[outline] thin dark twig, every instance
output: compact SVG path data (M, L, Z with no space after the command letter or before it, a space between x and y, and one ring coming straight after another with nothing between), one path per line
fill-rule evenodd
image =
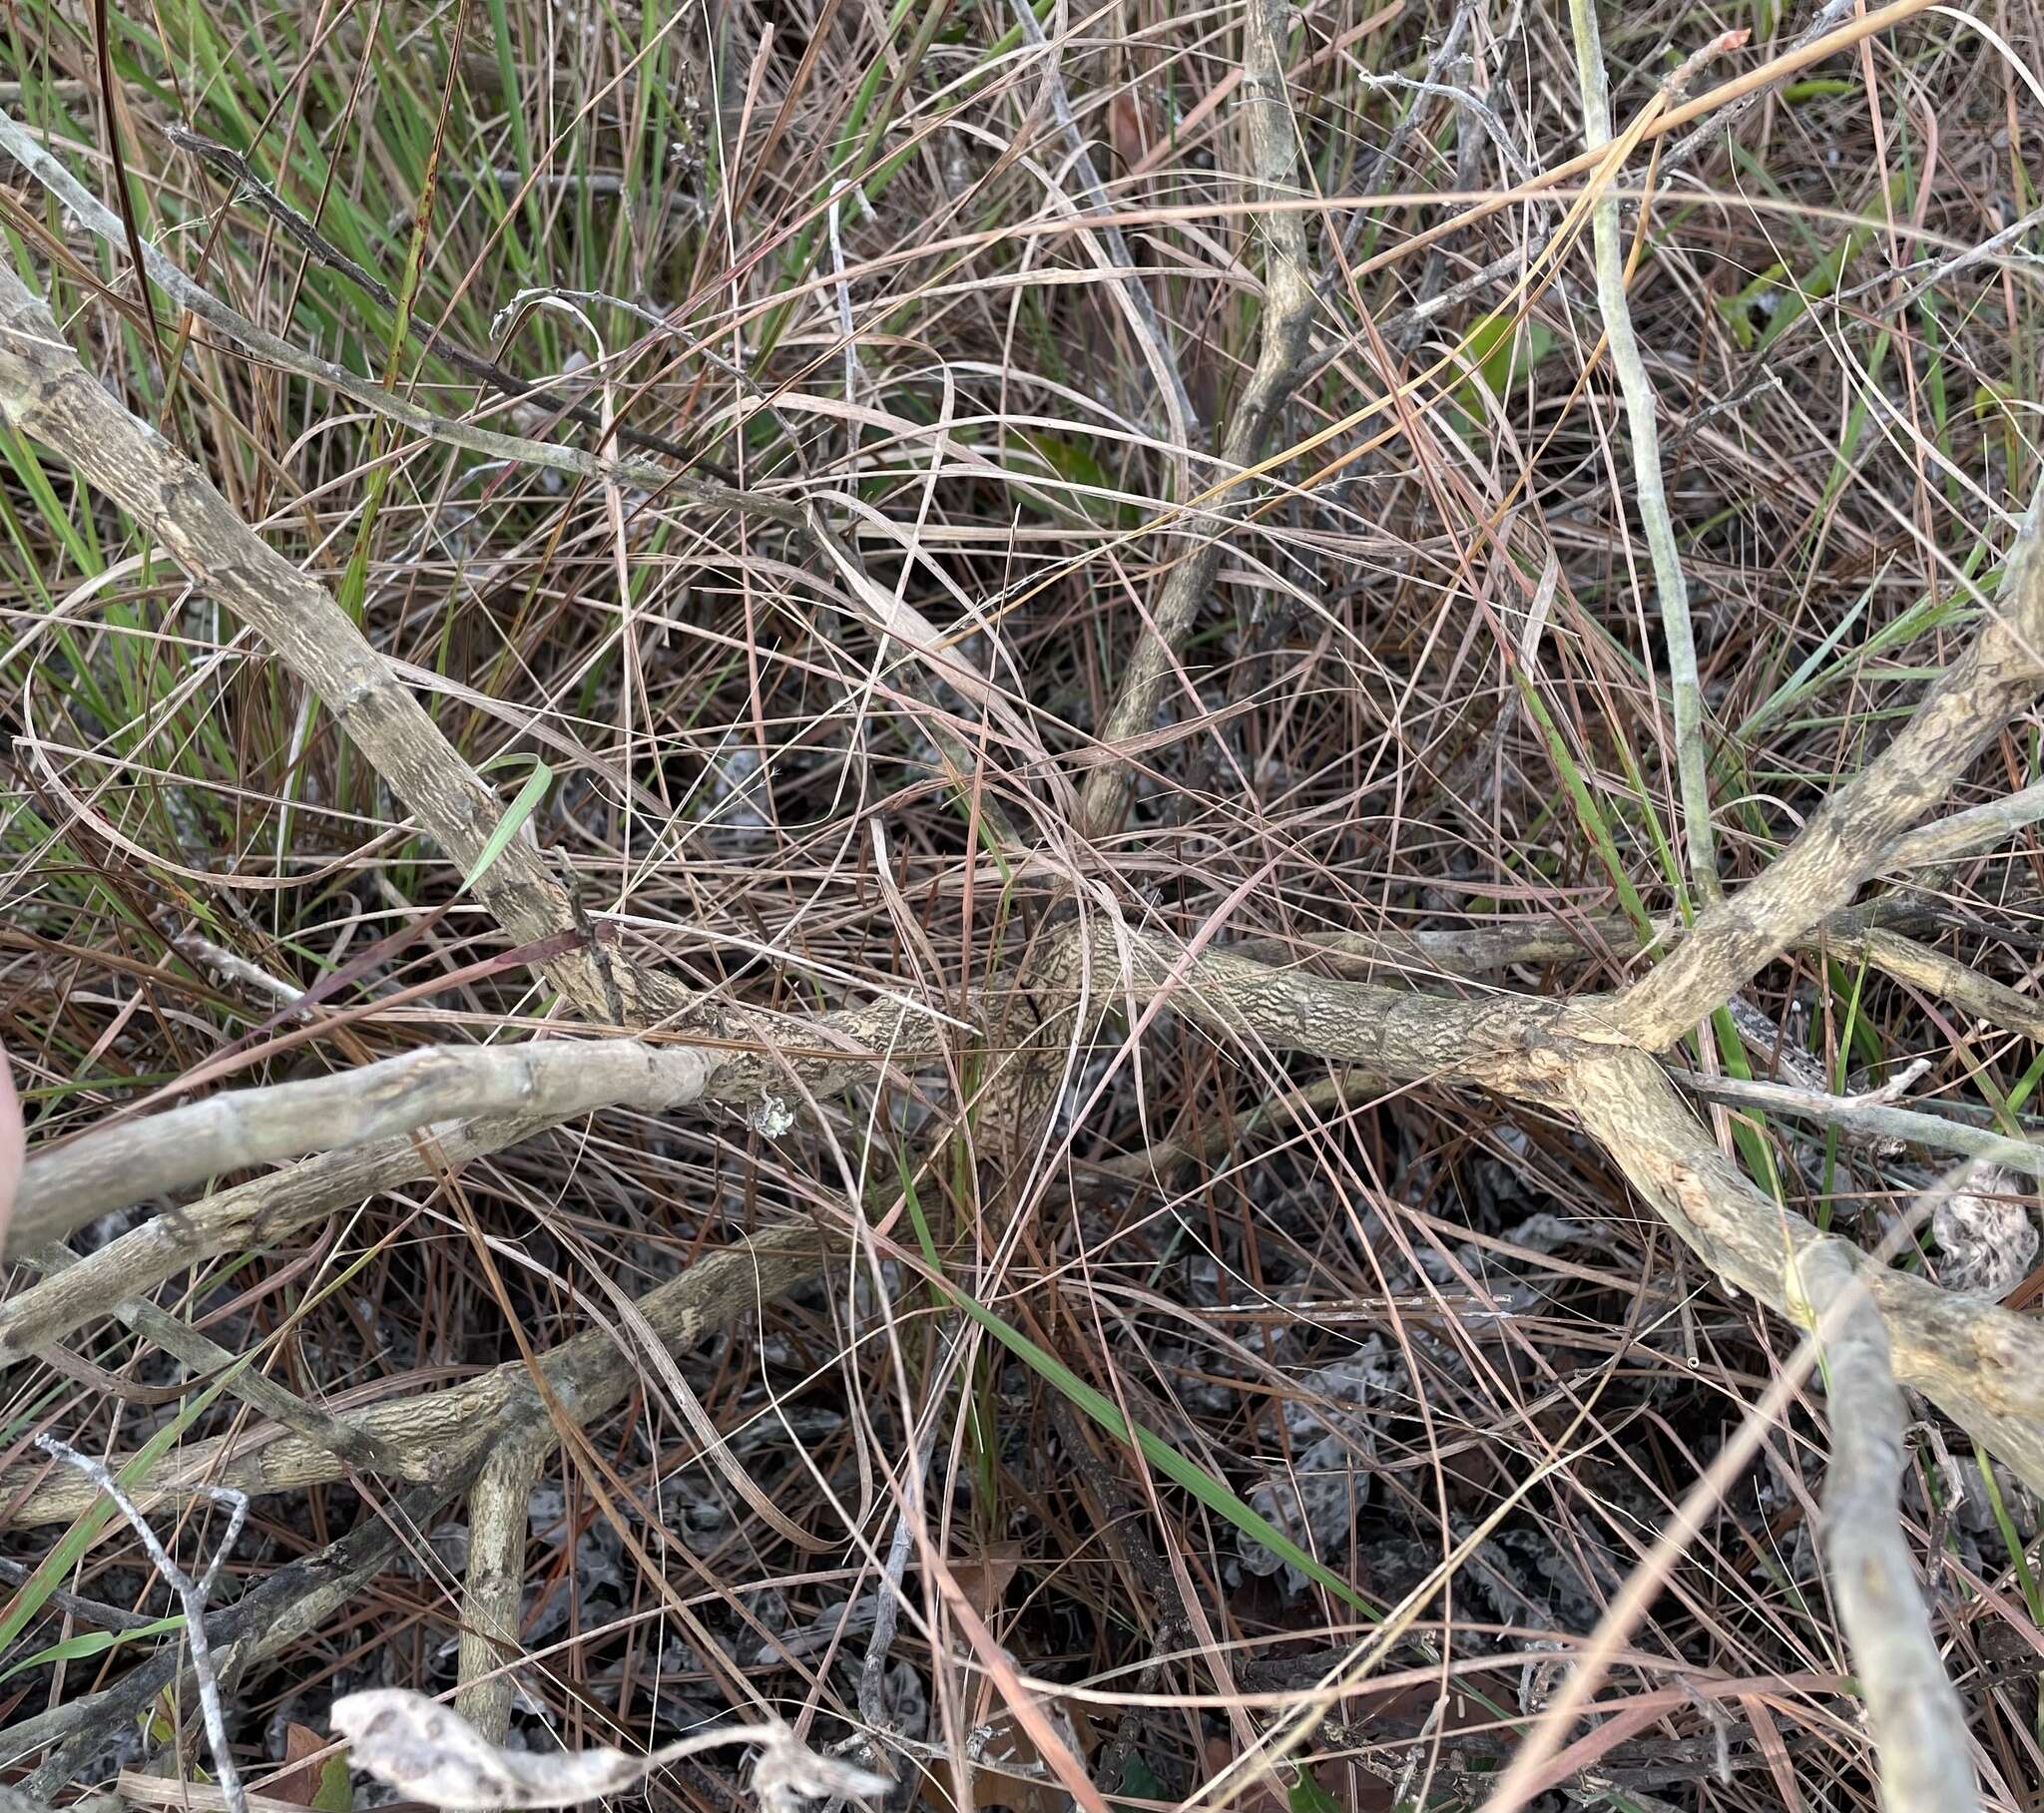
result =
M157 1620L144 1613L132 1611L92 1598L58 1588L47 1595L47 1604L80 1620L110 1631L123 1632L132 1631L153 1625ZM35 1571L28 1566L12 1559L0 1558L0 1580L15 1586L25 1585Z

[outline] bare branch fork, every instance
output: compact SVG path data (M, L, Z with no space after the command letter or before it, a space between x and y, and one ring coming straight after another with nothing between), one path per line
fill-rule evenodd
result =
M228 1526L211 1563L196 1581L171 1556L115 1476L103 1463L77 1451L46 1433L35 1438L37 1446L90 1483L95 1496L106 1496L136 1533L157 1572L176 1593L183 1613L209 1746L229 1813L245 1813L247 1802L227 1732L219 1680L208 1639L205 1608L223 1562L239 1538L250 1508L246 1494L210 1483L200 1489L206 1497L229 1508Z

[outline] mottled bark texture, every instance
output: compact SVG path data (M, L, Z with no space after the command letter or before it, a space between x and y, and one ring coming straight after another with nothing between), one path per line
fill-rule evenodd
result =
M1657 1064L1643 1052L1582 1052L1572 1060L1564 1094L1568 1104L1644 1197L1723 1282L1795 1319L1802 1319L1795 1271L1806 1253L1821 1246L1850 1258L1887 1324L1896 1378L1921 1391L2039 1490L2044 1490L2044 1325L1981 1299L1956 1296L1911 1274L1889 1269L1771 1200L1723 1153Z
M1933 687L1903 730L1829 797L1792 843L1756 881L1707 910L1675 953L1597 1015L1605 1034L1583 1026L1585 1037L1611 1036L1653 1052L1668 1049L1812 926L1849 902L1856 888L1882 870L1889 847L1944 797L2014 714L2028 707L2044 680L2044 560L2037 534L2041 491L2006 562L2001 586L1974 641Z
M1912 1275L1884 1267L1766 1197L1719 1148L1652 1056L1635 1048L1573 1036L1586 1007L1502 995L1459 1001L1270 968L1228 954L1186 952L1153 935L1131 934L1111 944L1069 928L1039 965L1046 994L1091 1001L1087 1025L1071 1014L1058 1032L1058 1047L1084 1052L1125 1038L1116 1007L1146 1008L1159 1000L1227 1045L1319 1056L1391 1079L1467 1085L1572 1111L1644 1197L1724 1282L1787 1314L1795 1314L1794 1266L1800 1253L1819 1243L1851 1256L1888 1325L1897 1377L1920 1390L2039 1490L2044 1490L2044 1325L1988 1302L1954 1295Z
M52 1151L38 1152L25 1169L6 1238L9 1252L27 1250L63 1235L106 1211L220 1175L323 1150L340 1150L444 1122L493 1115L565 1117L616 1104L659 1114L698 1102L713 1066L702 1052L685 1047L663 1048L628 1039L591 1042L548 1041L501 1047L426 1047L357 1070L259 1089L223 1092L163 1113L90 1131Z
M819 1269L827 1249L824 1236L812 1227L774 1230L710 1254L639 1299L636 1307L650 1336L672 1352L688 1350L710 1335L744 1324L760 1306ZM527 1366L519 1359L444 1391L368 1406L347 1420L406 1456L405 1478L430 1481L444 1463L536 1392ZM257 1496L344 1479L347 1469L326 1447L270 1426L236 1436L189 1443L154 1468L136 1499L144 1508L178 1498L201 1482ZM580 1425L613 1409L641 1379L648 1362L604 1328L587 1330L538 1357L555 1404ZM22 1464L0 1474L0 1522L17 1526L69 1521L89 1509L98 1494L92 1484L61 1468ZM117 1477L134 1455L106 1457Z
M532 1491L555 1444L548 1432L498 1445L486 1460L469 1498L469 1539L458 1639L456 1711L492 1744L503 1743L517 1683L511 1665L521 1653L518 1641Z
M986 1125L1005 1125L1027 1162L1047 1152L1057 1095L1088 1047L1131 1037L1114 1010L1170 1009L1232 1050L1302 1052L1388 1079L1482 1089L1572 1115L1718 1278L1806 1326L1813 1297L1852 1302L1861 1374L1880 1390L1871 1303L1891 1369L2044 1492L2044 1328L1884 1266L1762 1195L1686 1108L1655 1059L1796 941L1835 916L2044 682L2044 573L2035 504L1982 629L1902 731L1832 796L1779 860L1734 897L1711 906L1641 980L1615 998L1564 1003L1496 992L1456 999L1279 967L1065 911L1041 936L1011 1004L1018 1026ZM88 374L37 297L0 262L0 417L67 459L308 685L452 862L574 1011L601 1024L684 1026L707 1051L689 1099L742 1101L792 1073L819 1091L930 1048L934 1021L893 1003L807 1020L709 1001L587 931L527 828L482 862L502 821L500 804L325 590L261 542L199 471ZM213 1252L271 1243L323 1214L540 1131L581 1095L517 1096L520 1112L447 1122L452 1096L421 1097L394 1112L364 1071L343 1126L360 1144L301 1162L142 1227L0 1308L0 1358L19 1356ZM543 1355L547 1394L516 1364L451 1389L346 1415L431 1498L455 1470L468 1485L481 1431L516 1429L544 1442L552 1417L595 1418L623 1399L646 1357L594 1329ZM1126 750L1149 730L1212 582L1237 484L1172 571L1124 678L1081 801L1078 828L1096 841L1121 827L1131 793ZM714 1253L637 1304L639 1338L677 1349L733 1323L825 1262L824 1236L798 1227ZM1222 448L1234 468L1252 468L1282 406L1307 342L1312 298L1301 216L1269 214L1264 345ZM328 1441L276 1427L186 1447L149 1482L159 1499L206 1479L256 1494L336 1480L346 1469ZM1252 185L1267 200L1294 193L1294 148L1283 84L1285 6L1261 0L1249 8L1243 110ZM176 1169L270 1160L304 1145L270 1136L258 1102L178 1121L208 1144ZM516 1570L509 1464L476 1511L497 1528L472 1586L479 1636L503 1637L500 1573ZM74 1518L96 1494L73 1474L18 1467L0 1480L0 1519L31 1524ZM1865 925L1863 955L1957 994L1966 980ZM1932 859L2014 819L2006 811L1916 843ZM98 1182L54 1210L31 1203L30 1238L105 1196ZM2020 1022L2028 1004L1977 990L1971 998ZM1870 1479L1891 1464L1888 1451L1840 1458ZM134 1152L134 1136L117 1130L100 1152ZM1395 954L1422 963L1432 948L1421 938ZM479 1649L463 1665L469 1683L488 1671ZM1543 175L1551 183L1588 167L1580 159ZM1855 25L1863 36L1913 0Z
M63 454L94 487L120 505L194 582L235 611L314 690L342 728L455 864L466 873L480 862L501 819L501 806L330 594L255 535L198 467L126 408L86 370L42 303L6 265L0 265L0 412L12 429ZM538 944L576 925L569 899L527 827L509 840L476 886L504 931L520 944ZM627 1000L658 989L625 963L579 941L541 966L582 1016L606 1023L620 1018ZM677 1005L681 994L670 985L665 996Z
M1947 1676L1925 1612L1924 1597L1899 1521L1899 1485L1905 1463L1906 1406L1892 1371L1886 1325L1848 1253L1834 1242L1805 1250L1797 1267L1799 1283L1820 1338L1829 1408L1831 1456L1822 1491L1824 1549L1833 1592L1876 1747L1884 1813L1973 1813L1980 1803L1963 1704Z
M1249 502L1249 486L1233 473L1222 495L1196 499L1188 508L1187 530L1197 541L1172 567L1119 683L1119 692L1098 735L1103 757L1083 784L1078 823L1083 836L1095 839L1119 828L1133 796L1133 778L1121 748L1147 731L1174 682L1180 660L1215 578L1226 545L1225 530ZM1224 462L1239 473L1256 464L1304 364L1315 300L1302 215L1275 211L1256 222L1267 242L1263 328L1257 365L1229 420L1221 449ZM1300 194L1296 133L1285 81L1285 46L1292 10L1276 0L1252 0L1245 19L1246 51L1240 110L1251 190L1259 201L1285 203Z

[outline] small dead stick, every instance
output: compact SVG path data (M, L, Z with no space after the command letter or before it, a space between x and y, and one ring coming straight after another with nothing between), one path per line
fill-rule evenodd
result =
M234 1546L249 1512L248 1496L232 1489L205 1486L198 1490L229 1508L228 1530L203 1576L196 1582L171 1558L148 1522L104 1465L46 1434L36 1437L36 1446L92 1481L110 1500L140 1538L153 1566L177 1594L183 1612L210 1750L229 1813L246 1813L246 1799L229 1744L219 1686L206 1631L205 1605L224 1560Z

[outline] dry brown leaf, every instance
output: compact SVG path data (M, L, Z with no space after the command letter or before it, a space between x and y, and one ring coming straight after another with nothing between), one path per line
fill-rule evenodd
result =
M346 1784L344 1749L319 1761L310 1760L333 1748L330 1740L308 1726L294 1721L286 1724L283 1769L270 1784L269 1797L307 1808L324 1809L328 1803L321 1798L321 1786L335 1781L332 1771L337 1764L341 1771L337 1781Z
M1021 1553L1021 1544L1001 1544L988 1547L979 1560L951 1563L950 1572L971 1608L983 1620L990 1620L1003 1602L1007 1589L1019 1568Z
M293 1721L285 1725L283 1771L276 1776L269 1786L269 1797L310 1808L317 1783L318 1768L307 1765L307 1759L327 1747L329 1741L307 1726Z
M889 1786L885 1778L806 1749L780 1722L720 1726L639 1756L604 1747L543 1755L497 1747L451 1709L418 1692L387 1688L348 1695L335 1702L329 1713L334 1730L349 1739L355 1764L388 1786L432 1805L460 1813L493 1813L494 1809L565 1807L629 1791L666 1762L726 1744L756 1744L762 1749L753 1771L754 1790L768 1813L789 1813L805 1798L876 1795Z

